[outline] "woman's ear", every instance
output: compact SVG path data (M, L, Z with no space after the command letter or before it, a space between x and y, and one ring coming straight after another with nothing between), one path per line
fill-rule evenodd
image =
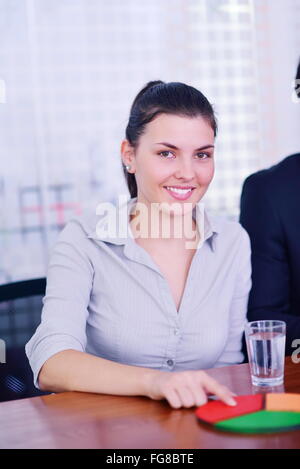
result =
M121 152L123 164L126 166L126 165L130 165L133 170L134 168L134 162L135 160L134 149L130 143L129 144L128 140L124 139L121 143Z

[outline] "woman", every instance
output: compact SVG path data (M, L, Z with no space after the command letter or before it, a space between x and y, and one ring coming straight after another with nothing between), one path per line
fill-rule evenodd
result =
M201 92L183 83L154 81L148 83L138 94L133 103L121 150L123 166L131 198L118 212L127 227L126 235L113 230L112 215L100 219L82 216L72 219L60 234L50 261L41 323L25 348L33 371L35 385L43 390L57 392L70 390L123 395L141 395L156 399L166 399L173 408L197 406L206 403L208 394L212 393L229 405L235 405L234 393L204 373L204 369L242 362L241 342L251 281L249 237L238 223L209 217L201 201L214 175L214 143L217 127L212 106ZM166 220L171 223L166 231ZM109 225L109 234L104 232Z

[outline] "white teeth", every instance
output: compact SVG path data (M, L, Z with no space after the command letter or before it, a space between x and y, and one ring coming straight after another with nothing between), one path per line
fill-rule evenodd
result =
M167 186L166 188L169 190L170 190L179 194L186 194L192 190L193 189L183 189L175 188Z

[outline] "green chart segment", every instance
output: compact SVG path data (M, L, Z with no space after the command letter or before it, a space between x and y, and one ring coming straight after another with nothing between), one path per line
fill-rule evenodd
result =
M300 429L300 394L290 394L286 393L274 394L264 394L241 396L236 397L237 405L233 407L227 405L220 401L211 401L203 406L197 408L196 415L199 421L213 426L219 430L230 432L245 433L266 433L287 431Z
M288 412L277 412L264 410L262 411L256 412L220 422L214 425L219 429L233 432L250 433L257 433L276 432L285 431L293 429L300 429L300 413Z

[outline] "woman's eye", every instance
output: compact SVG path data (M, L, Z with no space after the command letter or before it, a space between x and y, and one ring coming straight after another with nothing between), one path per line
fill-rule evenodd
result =
M205 159L210 158L210 154L204 153L200 153L196 154L201 156L200 157L199 159Z
M172 153L169 151L163 151L158 154L165 157L164 153L165 154ZM170 159L168 158L166 157L166 159Z
M203 160L211 157L212 156L208 153L202 153L202 152L197 154L199 159ZM172 159L166 155L170 154L174 156L170 151L163 151L158 154L162 156L166 159Z

